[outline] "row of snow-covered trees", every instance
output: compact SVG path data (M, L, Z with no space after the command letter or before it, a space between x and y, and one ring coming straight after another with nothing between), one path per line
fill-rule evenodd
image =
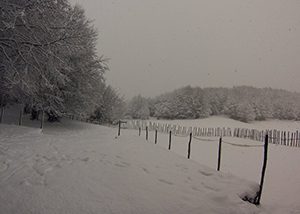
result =
M36 110L45 110L50 117L59 117L65 114L74 114L86 117L97 108L93 116L105 121L109 121L115 109L122 101L114 90L106 84L103 75L108 69L105 59L97 56L96 47L97 33L92 24L86 17L83 9L78 6L73 6L66 0L0 0L0 106L17 103L26 106L32 107ZM103 114L99 118L99 111Z
M147 99L139 96L132 99L127 114L132 116L134 118L147 118L151 116L168 119L191 119L202 118L214 115L227 115L232 118L243 121L263 120L270 118L296 120L300 120L300 94L277 89L265 88L261 89L252 87L243 86L231 88L204 88L187 86L176 90L172 92L164 94L152 99ZM142 116L136 115L137 112L143 112ZM142 108L137 108L137 106L142 106ZM139 104L136 103L140 100Z

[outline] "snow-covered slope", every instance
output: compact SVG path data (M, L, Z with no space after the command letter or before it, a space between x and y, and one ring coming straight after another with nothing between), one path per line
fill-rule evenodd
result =
M9 125L0 125L0 214L24 214L41 213L45 214L62 213L78 214L87 213L119 213L123 214L130 213L142 214L167 213L226 213L230 214L239 213L266 213L268 212L240 199L246 194L253 194L258 189L256 184L214 170L194 162L158 146L145 141L129 131L122 130L122 136L117 138L115 129L104 127L73 122L69 122L68 127L61 123L59 128L48 127L42 132L36 129L20 127Z
M262 199L262 206L266 207L272 213L280 214L285 213L300 213L300 198L298 197L300 190L300 172L299 168L300 158L300 149L296 147L291 147L269 144L269 149L268 162ZM263 143L246 139L238 138L224 137L222 142L229 142L222 145L222 157L221 170L251 181L260 182L261 171L263 158ZM248 123L238 121L225 117L215 116L210 118L191 120L151 120L163 124L175 124L188 127L209 127L252 128L260 130L275 129L290 131L300 130L300 121L290 121L272 120ZM195 161L215 169L217 164L218 143L219 139L216 137L199 137L204 140L198 140L193 137L192 146L191 158ZM186 157L187 153L187 146L189 139L188 137L180 137L172 136L172 151L182 156ZM168 140L169 136L166 134L158 133L158 145L168 149ZM149 132L149 140L154 142L154 132ZM145 131L142 131L142 138L145 138ZM139 133L135 129L134 134Z

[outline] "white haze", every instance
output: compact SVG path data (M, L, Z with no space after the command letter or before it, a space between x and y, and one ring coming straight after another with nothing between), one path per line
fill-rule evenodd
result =
M88 17L94 20L95 25L99 32L98 50L100 54L110 58L110 71L106 75L108 83L117 88L128 98L139 93L145 96L153 96L186 85L206 87L211 86L221 86L230 87L238 85L252 85L258 87L267 87L280 88L300 92L300 5L300 1L296 0L246 0L242 1L236 0L219 1L215 0L147 0L72 0L73 3L79 3L86 11Z

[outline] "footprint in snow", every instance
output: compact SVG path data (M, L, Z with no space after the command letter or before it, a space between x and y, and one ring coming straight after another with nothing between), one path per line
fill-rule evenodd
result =
M128 167L131 165L129 163L125 162L122 162L114 164L115 166L122 167Z
M186 178L185 183L189 183L193 180L192 179L191 177L187 177L187 180Z
M84 158L79 159L84 162L87 162L91 159L88 157Z
M209 176L214 175L212 174L214 173L205 171L199 170L198 171L199 173L205 176Z
M45 169L44 172L45 173L47 173L53 170L53 167L49 167Z
M214 192L219 192L220 190L220 189L207 185L202 182L202 185L207 189Z
M145 173L149 174L149 170L143 167L142 169Z
M190 187L192 188L192 190L199 192L201 192L201 189L195 186Z
M163 179L158 179L158 181L159 181L166 184L171 185L175 184L171 182Z
M124 168L125 167L127 166L125 165L123 165L118 163L113 165L115 165L115 166Z
M0 162L0 172L2 172L8 169L9 166L8 163L7 164L4 160L3 162Z

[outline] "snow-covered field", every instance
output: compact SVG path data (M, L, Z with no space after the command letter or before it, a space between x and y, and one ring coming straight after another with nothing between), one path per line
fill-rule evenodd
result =
M300 149L277 145L270 144L267 170L266 175L262 199L263 204L271 209L273 213L300 213L300 199L298 195L300 191L300 172L299 168L300 158ZM222 159L221 170L258 183L260 180L263 157L263 144L258 142L247 139L226 137L222 140L226 142L241 145L237 146L230 144L223 143L222 148ZM242 128L254 128L259 130L274 129L290 131L295 131L300 129L300 121L286 121L272 120L259 122L245 123L234 120L224 117L212 117L210 118L195 120L162 120L154 121L163 124L175 124L188 127L219 127ZM217 164L218 142L218 138L214 137L200 137L201 140L193 138L192 143L192 151L191 158L195 161L210 167L216 169ZM172 136L172 151L183 156L187 157L187 148L189 137L178 137ZM159 133L158 136L158 144L164 148L168 148L168 135ZM149 133L150 141L154 142L154 132ZM277 209L272 209L274 205ZM146 135L143 132L143 137Z
M116 138L116 129L74 122L66 121L56 127L46 127L42 133L37 129L21 127L10 125L0 125L0 213L8 214L13 213L27 214L36 213L122 213L243 213L263 213L263 209L248 203L241 199L246 193L253 194L256 190L257 186L253 183L240 179L228 174L218 173L214 170L175 154L143 140L130 131L122 130L122 137Z
M221 172L216 172L217 154L217 138L206 138L202 140L193 139L191 161L186 158L188 138L173 137L172 152L167 150L168 136L163 134L158 134L158 145L154 145L153 141L154 133L150 133L148 143L145 139L144 133L140 138L136 130L122 130L120 137L116 137L117 129L65 120L51 125L47 124L43 132L38 129L11 125L0 125L0 213L8 214L13 213L27 214L32 213L150 213L278 213L300 213L300 200L298 196L300 189L300 173L298 167L300 159L300 149L281 146L270 145L269 159L264 190L262 198L262 204L259 208L240 199L245 193L252 194L256 190L260 177L262 157L262 147L240 147L223 144L223 148ZM242 139L224 138L225 141L241 144L259 145L257 142ZM218 125L224 119L219 118Z

